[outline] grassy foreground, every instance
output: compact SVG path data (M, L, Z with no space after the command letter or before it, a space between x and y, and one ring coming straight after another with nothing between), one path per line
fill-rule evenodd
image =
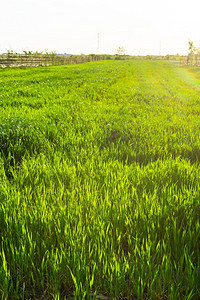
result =
M0 251L0 294L3 299L102 299L106 296L110 299L200 299L200 90L200 68L180 68L164 62L122 61L111 61L70 66L48 67L33 69L8 69L0 71Z

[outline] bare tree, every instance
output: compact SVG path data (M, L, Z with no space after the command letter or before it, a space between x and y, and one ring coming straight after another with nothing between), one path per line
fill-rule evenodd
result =
M188 43L188 54L187 59L187 63L188 65L191 58L195 51L194 42L189 40Z
M126 51L125 47L121 46L119 46L116 50L116 54L120 56L123 55L125 55Z

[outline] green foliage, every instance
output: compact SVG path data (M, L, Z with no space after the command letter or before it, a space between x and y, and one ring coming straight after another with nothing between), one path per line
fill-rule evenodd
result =
M0 75L0 266L0 295L5 299L100 299L107 296L111 299L198 299L200 295L199 283L200 279L200 179L200 138L199 134L200 68L178 67L166 62L138 61L105 61L78 65L51 67L1 70Z

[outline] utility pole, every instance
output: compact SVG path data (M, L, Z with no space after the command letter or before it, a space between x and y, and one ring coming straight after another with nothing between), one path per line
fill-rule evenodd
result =
M161 56L161 40L159 43L159 56Z
M97 54L99 54L99 32L97 35Z

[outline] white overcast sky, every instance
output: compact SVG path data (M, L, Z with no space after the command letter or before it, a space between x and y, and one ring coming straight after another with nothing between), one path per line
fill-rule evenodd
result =
M200 0L124 0L0 0L1 17L0 18L0 53L10 50L21 52L24 50L43 51L46 49L60 53L84 54L97 53L97 36L99 32L99 52L114 54L117 46L124 46L127 53L132 55L161 54L187 54L187 44L189 38L196 42L200 41L200 19L199 15L200 7Z

